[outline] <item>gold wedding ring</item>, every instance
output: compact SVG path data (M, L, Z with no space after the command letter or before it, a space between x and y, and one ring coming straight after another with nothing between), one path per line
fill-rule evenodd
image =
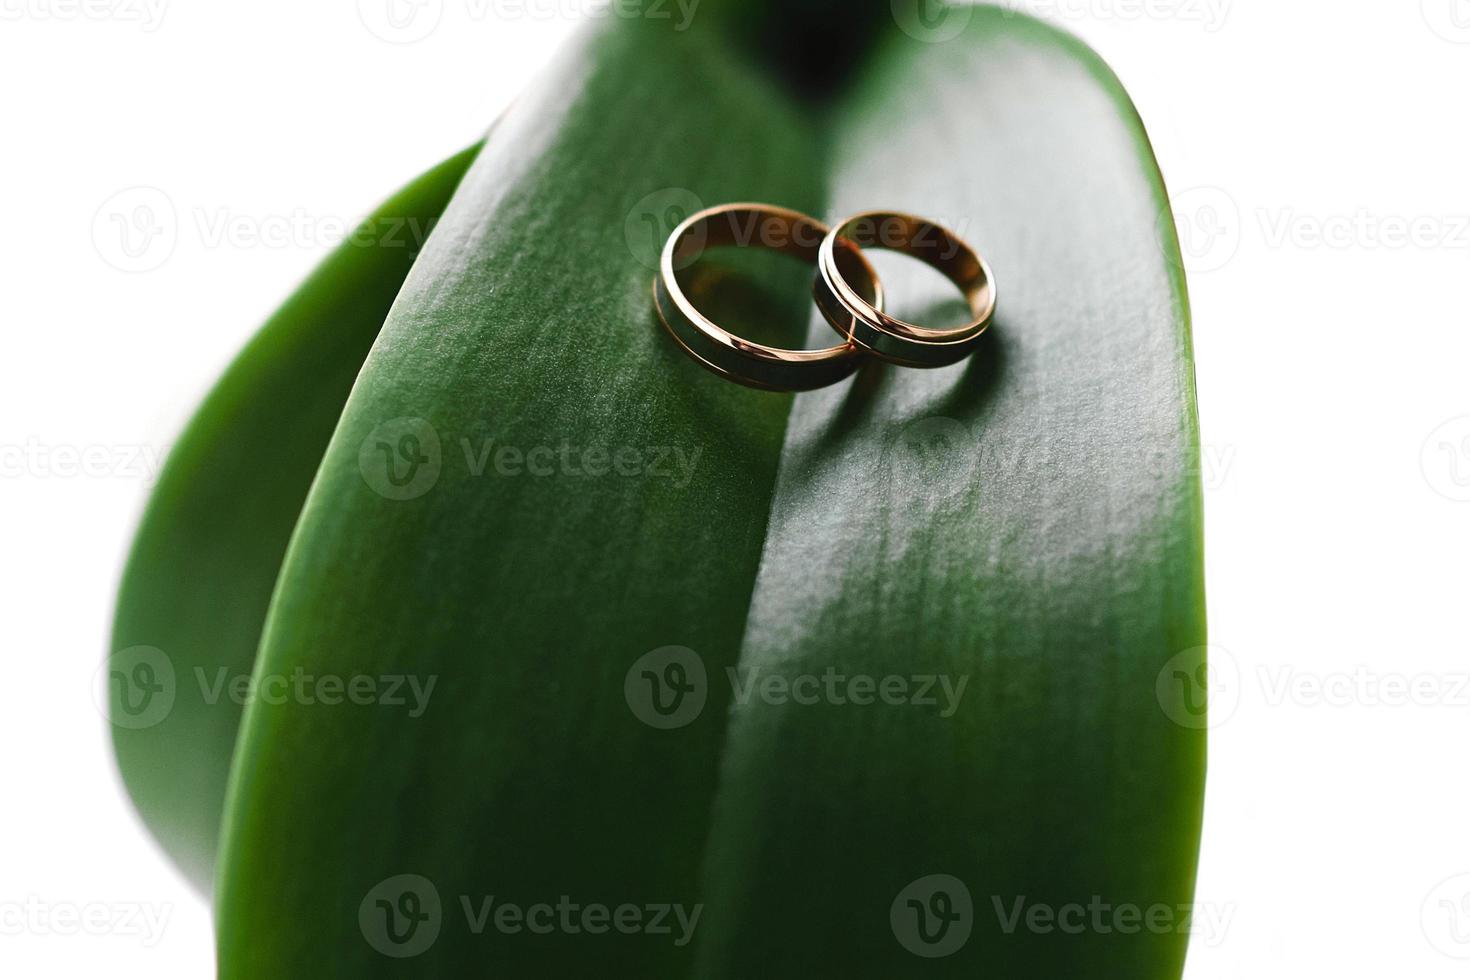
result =
M876 274L854 243L834 242L827 227L811 217L789 209L754 203L738 203L707 209L690 216L673 230L663 250L654 287L655 304L662 324L686 352L709 370L742 384L767 390L802 391L823 387L849 376L865 358L862 350L850 341L818 350L792 350L755 343L725 330L695 308L678 280L676 272L688 266L704 249L725 246L764 247L814 263L825 253L846 295L851 295L863 310L880 315L884 296Z
M951 231L930 221L898 212L870 211L850 217L829 232L820 247L814 293L817 304L837 332L865 351L904 366L930 368L952 364L971 353L993 318L997 296L989 266L973 249ZM846 273L847 260L839 263L837 257L848 252L847 246L887 249L911 256L940 271L963 292L974 319L962 327L951 329L928 329L890 316L861 293L865 281L851 282Z

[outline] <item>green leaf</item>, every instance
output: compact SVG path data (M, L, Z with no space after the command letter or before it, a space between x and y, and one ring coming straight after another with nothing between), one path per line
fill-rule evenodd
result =
M146 824L190 879L207 892L213 876L227 775L262 625L292 529L350 388L420 247L477 151L476 146L435 167L386 202L347 238L278 311L229 368L172 449L148 505L123 577L115 616L109 686L115 751L125 784ZM151 675L153 692L138 686Z
M812 19L704 17L686 33L646 19L610 20L585 33L517 103L468 174L406 282L350 396L299 519L266 624L255 681L310 674L309 695L249 705L230 781L217 909L221 976L834 976L1177 977L1187 943L1175 907L1191 901L1205 746L1170 667L1204 643L1197 441L1184 289L1161 181L1139 121L1113 75L1080 43L1024 17L976 7L946 41L914 22L873 19L867 5L833 70L801 66ZM970 362L933 373L868 366L851 382L797 398L744 390L699 369L658 330L650 304L651 249L678 204L766 200L828 217L872 207L912 210L950 225L985 251L999 281L1000 309L988 342ZM673 905L700 916L692 929L588 932L585 909ZM1117 923L1043 930L1031 908L1170 909L1167 929ZM759 309L814 331L806 269L763 279ZM931 277L885 263L885 282L901 316L946 310ZM643 697L674 659L695 686L678 718L649 715ZM915 930L941 884L960 944L940 958ZM496 913L541 904L556 912L549 935ZM793 700L831 670L848 680L840 694ZM862 676L875 703L853 703ZM755 309L750 289L727 305Z

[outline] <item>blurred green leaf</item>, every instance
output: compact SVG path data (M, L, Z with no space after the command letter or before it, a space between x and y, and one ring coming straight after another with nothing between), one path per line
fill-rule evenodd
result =
M462 152L420 177L366 218L278 311L228 369L170 452L138 531L120 588L108 677L115 749L122 778L144 821L189 878L204 891L211 889L227 775L265 615L292 529L351 386L418 251L479 147Z

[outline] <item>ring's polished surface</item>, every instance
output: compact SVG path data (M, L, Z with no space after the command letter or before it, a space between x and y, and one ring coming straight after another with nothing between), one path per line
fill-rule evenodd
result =
M877 211L856 214L831 230L820 246L814 293L817 304L834 329L861 348L887 360L909 367L938 367L954 363L971 353L993 318L996 302L995 286L988 264L967 244L950 230L921 218L897 212ZM881 248L899 252L921 260L946 276L964 293L974 319L955 329L931 329L903 321L884 313L878 304L870 303L847 278L845 261L840 268L836 257L845 253L843 242L859 248Z
M864 359L863 351L849 342L818 350L795 350L773 347L746 340L720 327L693 307L677 278L676 271L687 267L704 249L725 246L751 246L768 248L814 263L829 229L817 220L795 211L763 204L739 203L707 209L690 216L675 229L664 246L654 290L656 308L663 325L686 352L710 370L747 386L769 390L798 391L819 388L847 377ZM832 248L832 261L852 293L870 309L879 310L883 304L883 293L875 272L855 246L845 242Z

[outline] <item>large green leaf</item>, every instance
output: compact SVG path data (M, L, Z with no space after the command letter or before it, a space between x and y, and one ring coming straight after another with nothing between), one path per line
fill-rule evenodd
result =
M760 6L737 22L712 11L685 33L650 18L611 19L588 29L515 106L461 185L369 354L307 499L272 602L254 678L364 679L365 704L299 696L248 707L228 798L217 912L222 976L1087 976L1177 977L1187 937L1170 928L1038 929L1032 905L1146 910L1190 901L1205 752L1166 665L1204 642L1197 448L1185 297L1161 182L1139 122L1112 74L1082 45L1034 21L987 8L957 12L958 36L889 12L886 2L809 20ZM968 363L932 373L870 366L849 383L795 398L744 390L704 372L674 349L653 320L645 223L695 201L768 200L830 217L871 206L914 210L954 226L986 251L1000 284L1001 309L987 345ZM537 905L698 907L692 941L649 930L593 934L558 913L550 934L508 927L496 909ZM937 705L749 694L751 676L803 686L831 670L850 678L927 675L949 682ZM674 660L696 686L668 728L646 724L644 668L657 679ZM761 309L800 321L811 305L805 271L766 279ZM931 278L889 264L885 281L902 310L942 309ZM972 911L933 946L915 932L937 886L955 909ZM810 41L821 24L851 27L828 49Z
M123 779L142 817L182 870L205 891L212 882L227 775L265 613L292 529L350 388L416 255L476 152L474 147L439 165L383 204L335 250L269 321L216 385L169 455L137 535L121 585L115 618L109 684L115 750Z

